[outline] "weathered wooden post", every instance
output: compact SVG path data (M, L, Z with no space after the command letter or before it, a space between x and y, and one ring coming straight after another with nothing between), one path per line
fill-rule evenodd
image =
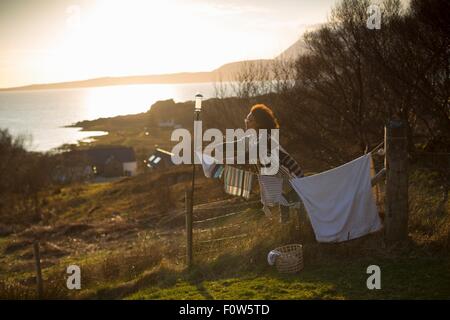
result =
M192 199L191 192L193 191L186 190L185 195L186 218L186 263L189 270L192 266L193 258L192 256L193 252L192 248L193 242L192 243L193 237L193 233L192 228L193 224Z
M195 163L196 155L197 147L195 141L199 138L201 142L201 127L197 125L200 119L200 113L202 109L202 102L203 96L199 93L195 94L194 117L194 121L192 145L192 184L190 192L186 190L186 234L187 238L186 247L186 263L188 268L190 269L193 263L192 236L193 214L195 182L195 174L196 170ZM200 152L201 150L201 143L200 144Z
M40 258L39 243L40 242L36 241L33 244L33 250L35 261L36 280L37 290L38 299L42 299L43 297L43 285L41 267Z
M385 126L385 157L386 179L385 210L385 240L389 243L406 240L408 235L408 159L407 146L406 129L404 123L399 120L392 120Z

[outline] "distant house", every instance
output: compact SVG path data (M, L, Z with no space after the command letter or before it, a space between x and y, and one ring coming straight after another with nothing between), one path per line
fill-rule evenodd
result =
M96 176L107 177L132 176L137 175L137 163L135 154L133 149L128 147L117 146L115 147L100 147L83 150L76 150L62 153L58 156L58 160L52 172L52 179L59 183L69 183L77 181L83 181L88 180Z
M163 128L179 128L182 126L178 124L176 124L174 119L170 119L168 120L160 120L158 123L158 127Z
M167 168L174 165L171 158L172 158L173 154L173 153L167 151L159 148L156 148L152 155L148 158L147 165L150 168L156 169L156 168L160 169Z
M92 167L95 174L108 177L119 176L134 176L137 172L137 163L135 154L133 148L127 147L105 147L103 148L94 148L82 151L86 154L87 160Z

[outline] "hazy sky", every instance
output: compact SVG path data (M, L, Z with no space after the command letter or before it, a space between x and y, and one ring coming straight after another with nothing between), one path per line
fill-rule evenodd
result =
M136 0L0 0L0 88L35 83L46 83L109 76L167 73L187 71L209 71L229 62L247 59L273 58L296 41L307 26L324 22L336 0Z

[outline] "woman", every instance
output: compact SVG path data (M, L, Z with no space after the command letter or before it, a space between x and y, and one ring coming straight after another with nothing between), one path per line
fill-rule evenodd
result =
M298 177L303 177L302 169L292 156L288 153L280 146L279 149L279 169L276 176L283 179L283 195L289 204L298 203L300 200L296 192L292 188L289 182L290 179ZM272 110L264 104L256 104L251 109L245 120L246 129L255 129L257 132L261 129L267 129L269 142L270 144L270 134L272 129L279 129L279 124ZM289 206L280 205L280 218L281 222L286 222L289 217ZM262 163L257 165L261 167ZM260 172L260 168L258 168L258 173Z
M255 129L258 133L258 130L263 129L268 129L268 137L270 137L271 129L279 129L279 125L277 120L275 117L273 112L270 108L263 104L255 104L251 109L249 113L245 119L245 123L246 129ZM279 155L279 171L277 175L282 178L288 180L292 178L298 177L302 177L303 173L301 168L295 160L280 146Z

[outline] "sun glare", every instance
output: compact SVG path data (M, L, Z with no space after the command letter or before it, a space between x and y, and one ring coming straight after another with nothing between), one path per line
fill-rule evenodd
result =
M196 13L205 15L205 11L172 2L138 1L134 2L122 1L98 1L97 5L86 12L80 11L79 25L69 27L64 41L57 50L57 55L51 59L51 64L56 65L67 73L78 73L80 78L101 74L116 76L135 74L156 73L165 73L195 70L185 70L183 63L188 60L192 66L203 69L224 58L214 55L213 57L203 56L201 49L196 41L196 36L201 35L201 39L210 39L216 36L213 28L202 28L200 19L195 18Z
M96 119L100 117L113 116L120 114L127 113L133 114L147 111L150 107L151 102L156 100L167 99L167 97L172 97L176 95L175 89L169 85L156 85L150 86L132 85L116 87L115 86L107 87L90 88L84 92L86 92L83 105L86 107L86 117L89 119Z

